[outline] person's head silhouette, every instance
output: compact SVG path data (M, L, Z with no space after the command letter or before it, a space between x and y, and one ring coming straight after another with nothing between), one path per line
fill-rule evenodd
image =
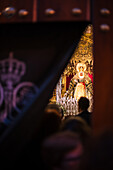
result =
M89 107L89 99L85 97L80 97L79 101L78 102L78 108L79 112L82 111L86 111Z

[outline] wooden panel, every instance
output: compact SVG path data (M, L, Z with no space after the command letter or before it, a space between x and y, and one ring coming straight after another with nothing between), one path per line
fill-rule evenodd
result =
M90 0L61 0L63 1L59 0L41 0L38 5L38 20L41 21L81 21L85 20L89 21L90 19ZM72 12L72 8L73 10L74 8L78 8L80 9L82 13L80 14L76 14L75 16ZM49 15L45 14L45 11L48 9L52 9L55 11L51 12L53 11L49 12L52 13Z
M33 5L35 2L35 0L31 1L32 0L23 0L25 1L21 0L18 1L12 0L13 1L9 0L1 0L0 3L0 13L1 11L0 19L0 23L4 23L8 22L6 23L15 22L29 22L33 20ZM12 7L16 10L15 14L11 17L7 16L4 16L4 12L3 11L8 7ZM19 14L20 10L24 10L23 9L27 11L28 13L28 14L24 16L20 16Z
M96 1L94 0L93 5L93 15L94 35L94 105L93 122L94 130L96 133L104 129L105 128L112 128L113 130L113 77L113 28L113 21L112 23L113 17L112 9L113 5L113 1L111 0ZM101 8L102 9L105 8L109 10L110 11L110 15L102 15L100 12ZM107 24L107 28L106 25L104 25L103 30L99 28L103 24Z

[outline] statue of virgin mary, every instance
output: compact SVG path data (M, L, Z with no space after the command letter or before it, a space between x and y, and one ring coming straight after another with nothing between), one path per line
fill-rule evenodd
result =
M84 71L86 71L86 65L83 63L78 63L76 67L77 73L75 76L74 75L70 82L68 91L67 92L67 97L71 97L71 96L77 100L78 101L81 96L89 98L91 98L91 97L93 94L93 88L92 81L88 74Z

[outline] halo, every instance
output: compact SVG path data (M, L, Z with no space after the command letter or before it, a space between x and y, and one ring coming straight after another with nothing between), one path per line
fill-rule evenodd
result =
M76 68L79 73L79 67L81 67L81 65L84 69L85 72L86 70L86 65L82 63L78 63L76 67Z

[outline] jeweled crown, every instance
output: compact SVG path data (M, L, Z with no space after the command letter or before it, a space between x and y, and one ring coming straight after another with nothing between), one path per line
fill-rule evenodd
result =
M24 63L25 62L22 62L18 60L13 58L13 52L10 52L9 54L9 58L7 59L1 60L0 63L0 76L1 82L6 83L10 81L10 83L11 81L13 85L19 82L21 78L25 73L26 69L26 67Z

